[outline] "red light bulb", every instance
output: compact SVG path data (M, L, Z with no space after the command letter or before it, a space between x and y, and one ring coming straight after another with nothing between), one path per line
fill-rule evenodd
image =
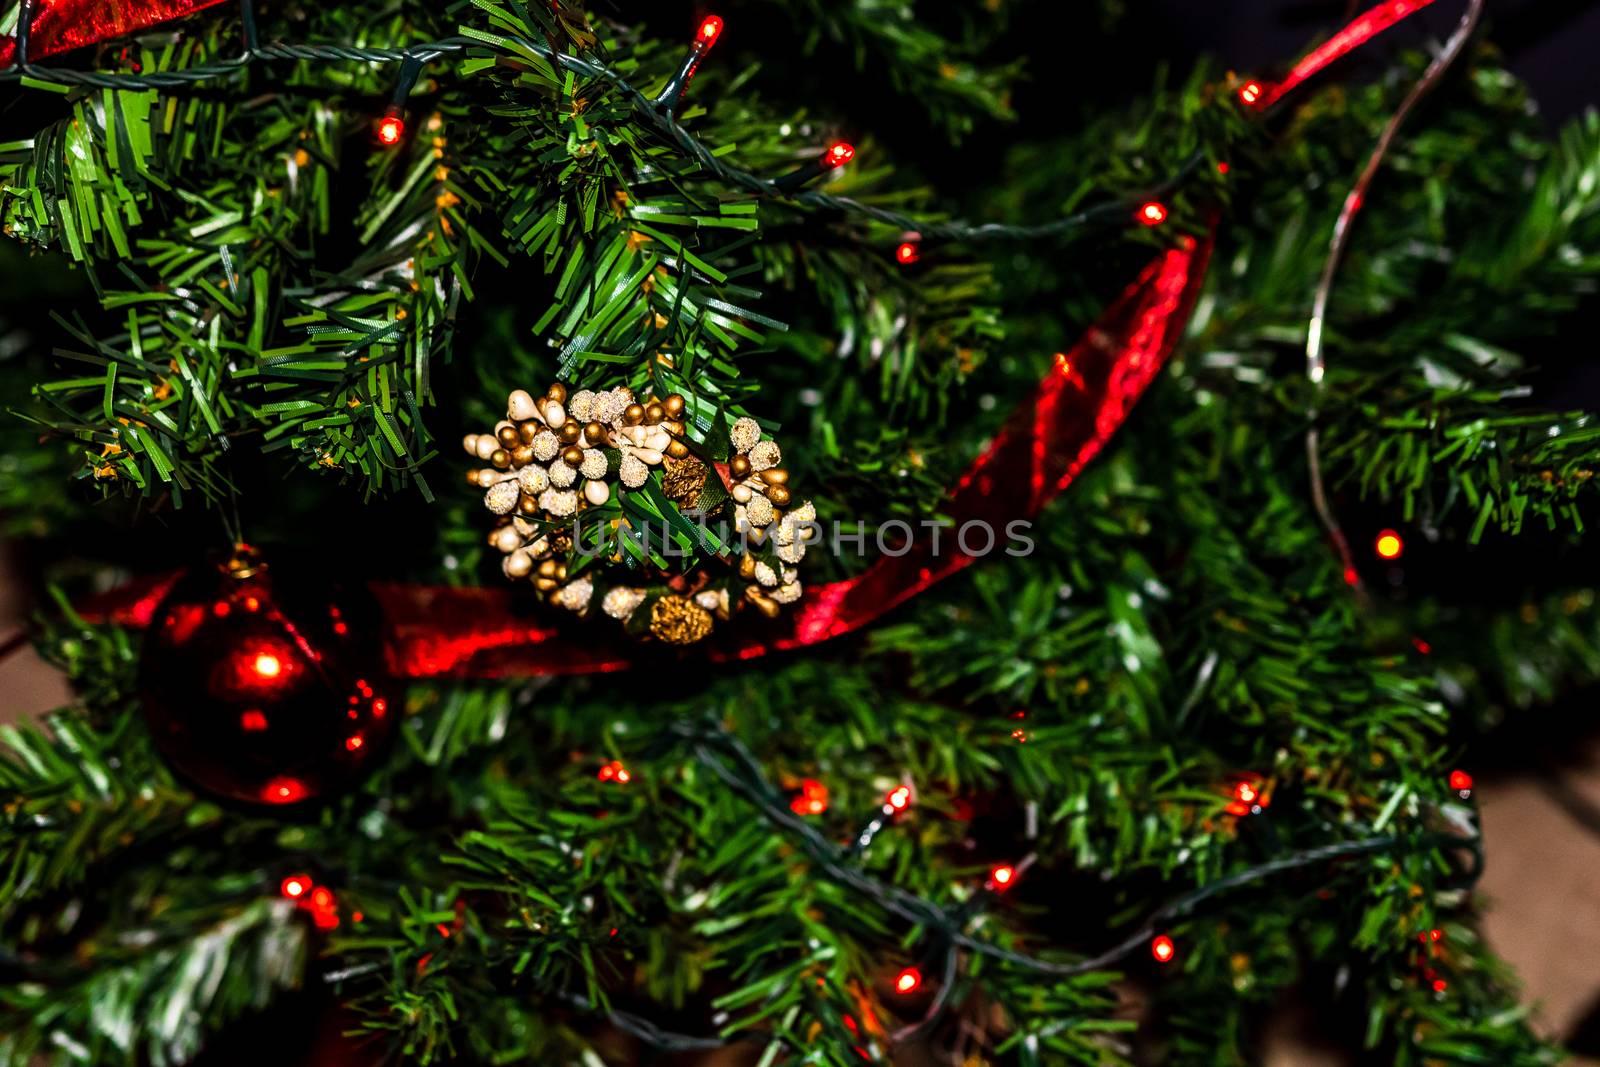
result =
M1170 962L1175 956L1176 951L1174 942L1169 936L1162 934L1153 939L1151 946L1152 955L1158 962L1164 964Z
M1014 883L1017 873L1014 867L1008 864L996 865L991 871L990 876L991 884L998 890L1004 890L1008 888Z
M1253 803L1259 798L1259 792L1254 785L1249 782L1241 781L1235 786L1235 795L1239 801L1249 804Z
M1471 775L1459 768L1450 772L1448 779L1450 788L1461 793L1469 793L1473 786L1473 779Z
M1140 208L1137 215L1140 222L1147 226L1154 226L1164 222L1168 215L1167 208L1161 203L1157 201L1150 201L1143 204Z
M339 925L338 909L335 896L331 890L319 886L313 890L304 906L310 911L314 925L323 930L334 929Z
M851 144L840 141L830 146L824 155L823 160L825 167L838 167L849 163L853 158L855 151Z
M1253 106L1262 98L1263 88L1259 82L1249 81L1240 87L1238 94L1241 102L1248 106Z
M829 797L828 787L818 780L807 778L802 781L800 792L791 799L790 806L792 811L800 815L819 815L827 810Z
M919 969L915 967L908 967L899 973L894 983L896 992L904 995L912 993L920 987L922 981L922 977Z
M271 653L260 653L253 659L252 668L256 674L264 678L276 678L282 673L283 665L279 657Z
M1404 548L1404 542L1400 535L1391 528L1380 531L1374 543L1375 551L1380 558L1387 560L1397 559L1402 555Z
M623 764L618 760L612 760L601 767L597 773L598 781L614 781L620 784L625 784L631 780L631 775Z
M260 796L263 801L272 804L291 804L305 798L309 793L305 784L295 777L281 776L270 780L261 788Z
M906 785L900 785L893 790L886 796L886 804L896 812L904 811L910 804L912 799L911 788Z
M709 15L702 21L696 35L696 41L702 49L708 49L715 44L723 28L723 21L719 16Z
M909 265L918 261L920 254L916 243L911 241L901 242L895 253L897 261L904 265Z
M379 123L377 129L377 137L382 144L392 146L399 142L404 132L404 122L400 115L391 113L384 116Z
M280 889L282 896L288 899L298 899L304 896L312 887L312 879L306 874L295 874L287 877L282 881Z
M267 718L263 712L257 709L243 711L240 717L240 728L246 732L258 732L266 730L269 724Z

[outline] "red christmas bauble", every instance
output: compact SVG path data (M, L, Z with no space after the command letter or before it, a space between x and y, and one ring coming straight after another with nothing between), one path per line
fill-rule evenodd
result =
M288 806L323 795L356 781L379 757L400 709L382 674L383 654L377 604L363 587L338 585L266 564L253 549L240 548L224 563L197 567L178 580L157 607L146 635L139 672L143 709L155 742L178 773L203 789L243 802Z

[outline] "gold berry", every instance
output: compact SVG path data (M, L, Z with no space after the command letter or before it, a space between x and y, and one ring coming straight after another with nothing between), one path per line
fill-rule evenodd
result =
M625 409L623 416L624 423L627 425L637 425L645 418L645 408L636 402L628 405Z
M573 467L579 467L583 464L584 454L583 449L575 444L566 448L561 455L564 462Z
M518 466L525 466L534 461L534 454L530 445L520 445L511 451L511 456L514 463Z
M586 424L583 429L584 439L591 444L596 444L601 442L605 436L606 432L605 427L599 422L593 421Z
M582 427L575 420L569 420L563 424L558 432L559 441L566 446L576 444L582 433Z
M766 494L767 498L774 506L785 507L790 503L791 493L787 487L781 485L769 486Z
M771 468L760 473L760 478L770 486L782 486L787 484L789 477L788 472L782 468Z
M514 448L520 440L516 426L507 425L499 428L496 435L502 446L508 449Z
M681 395L675 393L667 395L662 404L665 412L670 418L677 419L682 415L686 406L685 398Z
M747 477L751 470L751 466L750 461L746 455L742 454L738 454L732 458L729 464L731 473L737 477L742 478Z
M548 398L564 404L568 396L568 392L566 386L558 382L551 385L546 394Z
M684 459L690 455L690 449L685 443L679 440L674 440L668 443L666 454L673 459Z
M663 405L657 402L652 402L644 408L644 421L650 425L655 425L661 422L666 415Z
M539 432L542 427L531 420L518 424L518 431L520 438L524 444L531 444Z
M496 468L504 469L509 466L511 457L509 453L503 449L496 449L491 453L490 462Z

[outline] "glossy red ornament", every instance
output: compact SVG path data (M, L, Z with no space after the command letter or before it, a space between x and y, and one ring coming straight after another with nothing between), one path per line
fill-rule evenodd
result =
M269 566L251 549L239 549L225 563L196 567L178 580L155 609L145 639L140 670L141 704L156 743L179 774L207 791L255 804L287 805L317 797L349 784L377 760L393 726L392 704L384 695L382 644L376 601L360 586L346 589Z

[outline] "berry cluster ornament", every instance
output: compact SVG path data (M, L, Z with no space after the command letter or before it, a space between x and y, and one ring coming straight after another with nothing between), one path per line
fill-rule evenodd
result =
M387 694L378 607L364 587L345 588L316 576L279 573L248 546L238 546L224 563L198 566L177 580L156 608L144 640L140 669L141 704L155 742L179 775L210 792L248 803L285 806L314 798L351 784L378 759L399 711Z
M696 643L747 604L770 618L801 596L798 565L818 532L811 503L795 505L779 446L748 416L696 441L685 431L686 399L678 393L641 402L628 387L571 392L558 382L537 398L523 389L509 394L506 418L489 434L470 434L462 441L466 452L489 465L469 473L469 481L485 490L484 506L500 518L488 541L503 554L502 569L509 579L528 579L552 603L581 615L597 608L637 635L679 645ZM687 566L674 570L672 559L686 560Z

